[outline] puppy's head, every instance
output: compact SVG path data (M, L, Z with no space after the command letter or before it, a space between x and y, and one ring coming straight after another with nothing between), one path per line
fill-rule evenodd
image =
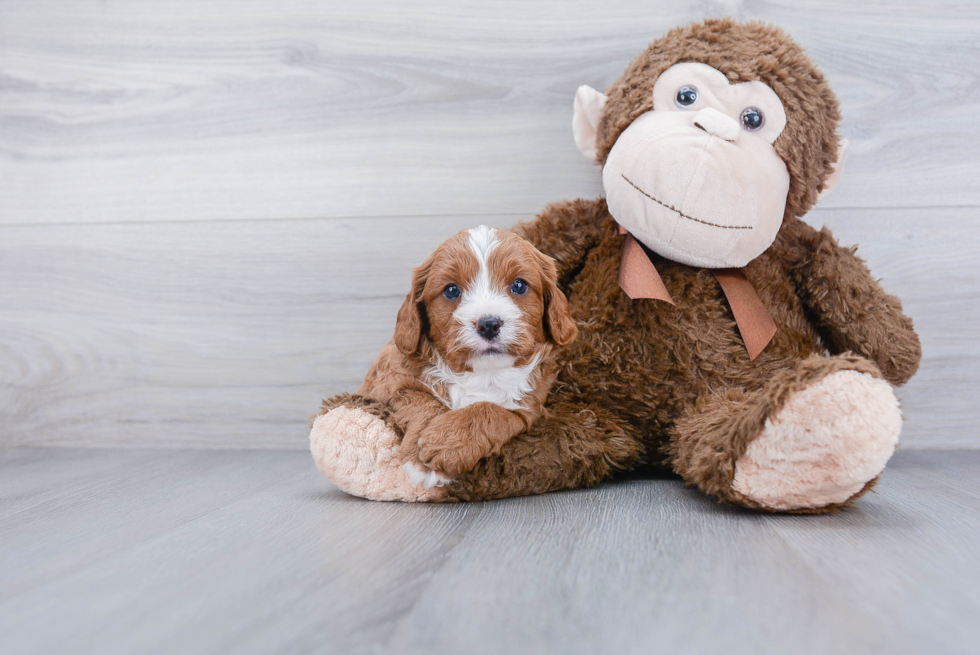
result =
M413 274L412 288L398 313L394 341L403 354L421 354L430 346L454 370L463 370L479 360L524 363L547 342L563 346L576 339L577 330L564 295L558 288L555 262L512 232L481 226L458 233L442 244Z

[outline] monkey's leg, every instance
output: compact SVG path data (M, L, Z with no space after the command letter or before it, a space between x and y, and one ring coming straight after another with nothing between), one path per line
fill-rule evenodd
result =
M676 424L671 446L674 469L689 483L722 500L752 508L789 512L829 512L850 502L872 486L895 449L903 420L893 391L873 362L851 354L827 358L815 356L797 362L795 366L774 376L763 389L750 393L735 388L702 399Z
M608 478L617 471L629 469L640 458L643 448L639 435L635 434L629 425L616 419L612 414L597 406L587 406L570 403L559 403L548 408L547 415L538 419L529 430L514 437L503 446L499 454L481 460L474 469L458 477L446 487L450 499L472 501L537 494L558 490L592 486Z
M413 467L402 464L400 453L402 435L387 409L380 403L359 395L345 395L324 403L324 413L315 419L311 432L311 450L318 467L330 481L347 493L369 499L417 502L471 501L533 494L594 485L619 470L627 469L639 459L643 448L639 438L609 413L598 407L562 403L548 409L547 415L537 420L529 431L516 436L506 443L499 454L481 460L474 469L445 484L440 480L421 477Z

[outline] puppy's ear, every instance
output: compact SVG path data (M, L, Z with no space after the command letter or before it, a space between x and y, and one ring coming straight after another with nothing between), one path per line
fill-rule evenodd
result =
M428 332L428 321L423 296L424 289L432 262L431 258L420 266L414 269L411 288L398 312L394 336L394 342L399 351L406 355L413 355L419 351L422 337Z
M565 346L573 342L578 336L577 327L572 317L566 297L557 285L557 273L554 259L534 250L541 270L544 287L543 296L545 308L544 313L544 329L549 339L559 346Z

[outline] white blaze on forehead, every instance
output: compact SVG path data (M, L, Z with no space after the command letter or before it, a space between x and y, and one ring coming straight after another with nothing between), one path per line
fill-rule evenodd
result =
M479 336L476 325L481 317L497 317L503 322L497 338L493 343L494 346L505 347L513 344L523 326L522 313L506 290L495 288L489 266L489 255L501 242L496 230L488 226L482 225L468 231L469 235L468 243L479 265L476 277L463 289L462 300L452 316L463 326L459 338L461 345L479 351L485 349L489 344Z
M500 242L495 229L485 225L481 225L468 231L469 235L469 244L481 265L481 271L487 269L487 261L490 253Z

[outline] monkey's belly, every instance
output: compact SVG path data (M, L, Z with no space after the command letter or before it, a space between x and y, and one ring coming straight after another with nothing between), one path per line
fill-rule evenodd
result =
M653 450L667 441L671 427L679 416L691 410L699 397L736 387L749 392L762 388L775 372L786 368L791 362L823 350L797 299L768 309L777 325L776 335L757 358L751 361L727 301L711 271L657 261L657 267L676 304L650 299L631 300L621 291L608 266L585 266L570 301L581 332L578 341L563 352L558 386L569 399L600 404L636 427ZM789 284L788 280L777 280L775 285ZM585 277L591 273L599 273L593 280Z

